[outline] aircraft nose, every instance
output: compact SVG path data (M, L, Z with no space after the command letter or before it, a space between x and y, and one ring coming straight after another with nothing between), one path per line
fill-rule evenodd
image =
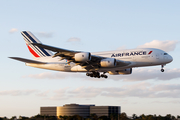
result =
M173 59L171 55L170 54L168 58L170 63L171 61L172 63Z

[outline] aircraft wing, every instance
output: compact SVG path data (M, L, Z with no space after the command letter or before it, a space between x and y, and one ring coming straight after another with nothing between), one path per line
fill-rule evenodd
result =
M83 53L82 51L78 51L68 50L64 49L51 46L42 44L40 43L32 43L32 44L45 49L50 50L54 52L56 52L53 57L60 56L61 58L60 60L66 59L70 62L73 62L77 64L77 65L81 65L84 68L88 70L94 69L96 70L100 68L100 63L102 59L106 59L106 57L99 56L95 55L91 55L91 60L89 61L83 62L79 62L75 61L75 58L74 57L76 53ZM132 63L129 62L120 60L116 60L116 67L121 67L126 66Z
M39 43L32 43L32 44L45 49L50 50L54 52L57 52L65 55L69 55L72 56L70 55L74 56L75 53L80 53L80 51L67 50L65 49L55 47L47 45L46 45Z
M32 60L27 59L18 57L9 57L9 58L17 60L22 62L29 63L43 64L47 64L44 62L43 62Z

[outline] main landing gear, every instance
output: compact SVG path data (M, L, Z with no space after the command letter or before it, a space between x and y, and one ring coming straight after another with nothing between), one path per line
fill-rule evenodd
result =
M161 72L164 72L164 69L163 69L165 65L161 65Z
M100 75L100 73L98 72L92 71L94 72L89 72L85 74L88 76L98 78L102 77L103 78L109 78L107 77L109 76L105 75L105 71L104 73Z

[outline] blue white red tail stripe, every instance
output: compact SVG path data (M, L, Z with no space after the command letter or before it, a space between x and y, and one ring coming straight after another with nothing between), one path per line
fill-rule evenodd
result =
M37 42L33 41L35 42L32 42L29 37L25 36L27 35L22 34L24 38L24 39L29 47L28 48L30 47L32 50L29 49L30 52L33 50L35 53L39 55L39 57L41 57L46 56L45 53L44 55L42 51L41 53L41 51L38 47L31 44L32 43L36 42L34 43L38 43ZM39 44L41 42L38 41ZM29 34L28 36L30 36ZM48 56L49 56L48 54L47 57ZM36 57L35 55L34 57ZM33 53L33 55L34 55L34 54Z
M24 36L28 36L26 37L30 39L32 43L38 43L40 42L34 39L25 31L23 33L26 35Z
M28 48L31 53L34 57L40 57L31 47L27 45Z
M31 44L32 42L28 39L30 38L28 38L22 34L24 38L24 40L25 40L30 52L33 50L35 52L40 55L39 56L39 57L42 56L40 57L46 56L42 53L41 52L38 48L38 47ZM32 50L29 49L31 48ZM36 41L36 43L37 43L37 42Z
M28 37L32 44L33 43L41 43L34 35L29 32L24 31L24 34ZM41 49L39 50L43 52L40 54L44 53L46 57L47 56L51 56L50 55L47 51L42 48L37 47L37 49ZM28 33L29 33L29 34L28 35ZM36 47L36 46L35 45L35 47Z
M31 32L27 31L22 31L21 33L26 43L29 50L33 56L37 58L37 57L41 57L52 56L53 54L49 51L39 47L32 45L32 43L41 43Z

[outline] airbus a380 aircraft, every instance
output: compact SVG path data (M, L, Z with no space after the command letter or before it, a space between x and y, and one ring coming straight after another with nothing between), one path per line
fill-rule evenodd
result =
M87 76L100 78L101 77L107 78L108 76L104 73L108 73L112 75L127 74L131 74L132 72L132 68L137 67L139 67L161 65L161 71L164 72L164 71L163 67L168 63L170 63L173 59L169 54L159 49L149 48L142 48L117 51L100 52L94 53L77 51L69 50L64 49L42 44L31 32L27 31L22 31L21 33L25 41L28 48L34 59L35 60L24 59L26 58L14 57L9 57L11 58L20 61L25 62L27 66L31 66L33 67L52 70L68 72L86 72ZM55 52L55 54L52 54L51 51Z

